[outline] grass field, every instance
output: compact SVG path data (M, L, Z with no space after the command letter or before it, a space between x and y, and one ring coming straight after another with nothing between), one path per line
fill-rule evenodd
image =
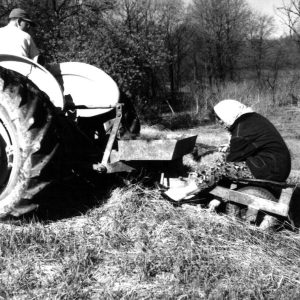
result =
M76 208L76 216L64 218L68 212L55 219L50 219L44 214L0 225L0 299L209 299L300 299L300 238L299 233L284 229L276 233L269 233L239 222L227 216L217 214L197 206L187 205L175 207L160 197L159 191L153 191L138 184L127 187L115 187L107 195L97 189L82 188L78 185L64 187L56 204L56 210L70 209L66 203L74 204L76 196L86 203L86 207ZM293 155L293 168L300 169L299 114L285 111L273 115L272 119L284 136ZM227 134L214 124L182 131L163 133L169 136L188 134L198 134L197 142L215 145L226 142L228 138ZM149 135L159 134L160 130L148 128L143 131Z

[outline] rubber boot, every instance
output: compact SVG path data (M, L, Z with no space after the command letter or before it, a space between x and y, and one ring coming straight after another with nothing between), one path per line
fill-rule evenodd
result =
M278 221L275 217L268 215L266 215L263 220L259 226L259 228L266 231L273 230L278 223Z
M214 199L210 201L208 205L208 210L212 212L217 210L215 209L220 206L221 202L221 201L217 199Z

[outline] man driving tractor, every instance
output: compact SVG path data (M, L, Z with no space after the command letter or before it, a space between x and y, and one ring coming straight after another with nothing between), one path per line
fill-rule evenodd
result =
M24 10L20 8L14 8L9 15L9 23L5 26L0 29L0 41L1 39L0 48L0 53L7 54L11 54L26 57L38 62L39 51L35 44L35 43L30 34L30 28L36 26L36 24L30 17L28 13Z

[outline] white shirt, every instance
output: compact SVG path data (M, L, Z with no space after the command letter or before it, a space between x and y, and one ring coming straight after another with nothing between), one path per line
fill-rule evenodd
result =
M33 59L40 54L31 36L26 32L25 32L11 24L9 24L4 27L0 28L0 54L11 54L15 55L22 56Z

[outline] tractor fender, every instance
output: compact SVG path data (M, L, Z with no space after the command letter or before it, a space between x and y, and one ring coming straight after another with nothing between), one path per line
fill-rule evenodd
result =
M119 101L120 94L119 89L115 81L106 73L102 70L89 64L78 62L66 62L53 65L50 72L39 64L28 58L9 54L0 54L0 66L17 72L31 80L39 89L47 94L51 101L55 106L63 109L66 95L72 101L76 108L77 116L82 117L90 117L103 114L113 109Z
M55 78L49 71L39 64L28 58L9 54L0 54L0 66L15 71L31 80L39 89L47 94L53 104L57 107L63 108L64 102L64 97L62 89L60 85Z
M102 70L94 66L85 63L77 62L64 62L56 65L50 70L60 84L63 90L63 93L66 99L70 99L75 106L78 117L92 117L97 115L101 115L115 108L119 100L120 94L119 89L115 81L106 73Z

